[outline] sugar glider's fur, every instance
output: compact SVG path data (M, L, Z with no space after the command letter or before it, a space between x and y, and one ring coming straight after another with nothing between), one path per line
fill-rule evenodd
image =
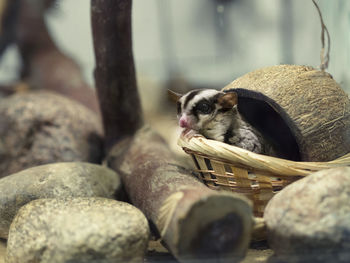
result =
M224 92L211 89L204 89L200 90L193 90L183 95L177 94L169 90L169 94L177 103L177 114L180 126L186 129L193 130L201 134L207 138L223 142L257 153L269 155L275 155L273 148L253 126L249 124L239 112L237 107L238 99L236 92Z

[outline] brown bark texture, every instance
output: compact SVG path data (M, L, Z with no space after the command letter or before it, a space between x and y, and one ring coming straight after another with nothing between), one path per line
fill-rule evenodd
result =
M143 123L142 113L140 100L138 95L134 64L132 48L131 15L131 9L132 1L91 0L91 15L94 47L96 60L95 76L95 80L105 131L105 138L107 150L118 140L127 135L133 134Z

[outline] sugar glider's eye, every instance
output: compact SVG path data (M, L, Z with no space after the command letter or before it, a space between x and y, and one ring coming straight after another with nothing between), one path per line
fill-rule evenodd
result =
M203 101L199 102L196 106L196 110L200 112L201 113L205 114L209 114L212 110L212 109L209 103L204 101L204 102Z

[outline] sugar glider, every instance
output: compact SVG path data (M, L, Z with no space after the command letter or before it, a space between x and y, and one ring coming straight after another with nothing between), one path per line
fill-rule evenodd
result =
M264 138L261 133L245 120L238 110L238 97L236 92L225 92L212 89L200 89L190 91L184 95L178 94L169 90L169 95L177 104L177 115L180 127L185 128L185 133L199 133L207 138L230 144L256 153L275 156L275 152L270 144Z

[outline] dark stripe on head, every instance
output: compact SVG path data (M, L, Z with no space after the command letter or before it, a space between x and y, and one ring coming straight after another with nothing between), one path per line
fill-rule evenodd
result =
M193 107L190 112L190 114L192 114L198 122L199 118L198 113Z
M181 112L181 104L178 100L177 102L177 114L180 114Z
M185 109L190 101L191 100L198 94L202 91L200 90L194 90L188 94L185 99L184 103L184 107Z

